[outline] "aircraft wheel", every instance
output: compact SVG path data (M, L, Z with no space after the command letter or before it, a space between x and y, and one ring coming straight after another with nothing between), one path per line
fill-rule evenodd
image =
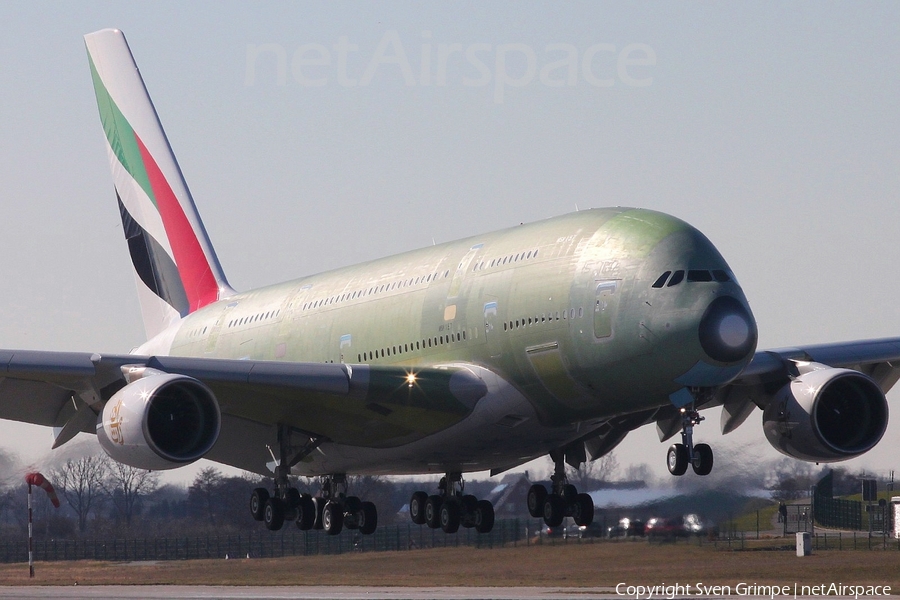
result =
M578 494L576 486L570 484L566 484L563 488L562 498L567 505L572 505L575 501Z
M371 502L362 502L359 513L359 529L362 534L367 535L374 533L377 527L377 510L375 504Z
M263 521L265 504L270 496L268 492L265 488L255 488L251 494L250 503L250 511L254 520L259 521Z
M289 488L287 491L285 501L286 507L293 509L298 507L300 501L301 494L296 488Z
M572 506L572 516L577 526L586 526L592 524L594 513L594 504L591 496L585 493L581 493L576 496L574 504Z
M683 475L686 472L688 464L688 458L687 447L683 444L672 444L668 450L667 457L667 466L669 471L672 475L679 476Z
M539 518L543 516L544 505L547 497L547 490L542 484L533 484L529 489L527 496L527 506L530 515L535 518Z
M278 498L270 497L266 502L264 506L264 516L263 520L267 530L274 531L280 530L284 522L285 512L284 502Z
M475 511L475 529L480 533L488 533L492 530L494 523L494 512L492 503L486 500L482 500L477 503Z
M361 508L362 501L358 497L354 496L349 496L344 499L344 504L345 512L354 513L358 512Z
M703 476L708 475L711 471L713 467L713 452L710 446L706 444L698 444L693 447L696 454L695 461L693 465L694 472L698 475Z
M563 521L565 514L565 503L562 497L552 494L547 496L544 506L543 513L543 517L546 524L550 527L558 527Z
M420 525L426 523L426 517L425 506L428 500L428 495L422 491L416 491L412 496L409 505L409 511L411 519L414 523Z
M442 502L441 496L433 495L428 497L425 506L425 513L426 523L429 528L435 529L441 526L440 517L440 513Z
M324 531L330 535L338 535L341 531L343 527L343 515L344 509L338 502L330 501L323 507L322 518L322 527Z
M458 531L460 524L460 517L459 504L452 500L442 502L440 510L440 521L441 529L446 533L450 534L455 533Z
M307 494L303 494L300 498L297 507L298 517L296 522L299 529L304 531L312 529L315 523L316 517L316 508L312 498Z
M315 512L315 517L313 525L314 530L323 530L323 511L327 501L323 498L318 497L314 497L312 500L314 504Z

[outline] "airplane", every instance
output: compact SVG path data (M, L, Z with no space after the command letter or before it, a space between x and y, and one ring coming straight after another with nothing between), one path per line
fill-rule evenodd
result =
M583 526L592 523L592 498L569 483L565 470L608 454L635 428L656 423L661 442L681 434L666 452L667 468L676 477L691 469L702 477L714 468L711 446L693 441L704 410L721 406L721 431L729 434L759 408L765 437L780 452L805 461L828 462L858 457L880 442L889 419L886 392L900 379L900 337L757 351L758 328L738 279L710 240L686 222L660 212L624 207L583 210L244 292L229 286L122 31L107 29L84 36L123 228L133 265L147 340L129 354L0 350L0 417L53 427L55 449L82 432L94 433L110 458L143 469L174 469L203 458L272 477L272 486L253 489L249 502L252 517L274 532L293 520L301 530L320 529L333 535L348 527L369 535L377 529L378 507L349 493L348 474L440 474L437 490L414 492L408 508L413 522L452 534L462 526L489 533L495 520L492 503L465 492L464 474L489 470L492 476L549 454L555 467L549 487L533 484L526 497L529 514L557 527L566 516ZM290 476L319 477L322 489L313 497L296 490Z

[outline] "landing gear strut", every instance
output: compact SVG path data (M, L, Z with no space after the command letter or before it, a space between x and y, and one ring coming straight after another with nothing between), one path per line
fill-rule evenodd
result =
M474 527L479 533L487 533L492 530L494 522L494 512L492 503L486 500L479 500L473 495L464 493L464 482L460 472L452 472L446 474L440 481L437 494L429 495L423 491L417 491L412 495L409 505L410 517L415 524L426 524L433 529L440 527L445 533L455 533L461 525L468 528Z
M693 428L704 419L692 405L681 409L682 421L682 443L673 444L668 450L667 457L667 466L670 473L676 476L682 476L686 471L689 464L696 474L702 476L708 475L711 471L713 466L713 452L709 445L701 443L694 445L693 440Z
M310 437L308 442L298 449L290 445L291 429L286 426L279 426L278 433L279 458L276 462L273 492L261 487L253 490L250 500L250 513L256 521L263 521L267 529L274 531L280 530L286 520L294 520L300 530L322 529L331 535L338 535L344 526L351 529L357 529L364 534L372 534L377 526L377 511L374 503L362 501L356 497L347 495L346 474L334 474L322 478L322 489L316 497L301 493L289 484L290 469L324 442L324 438Z
M551 527L556 527L560 525L565 517L572 517L578 526L588 526L593 522L594 506L592 498L587 493L579 493L574 485L569 484L565 471L565 455L561 449L550 453L551 458L554 462L554 473L551 478L552 488L549 492L542 484L533 484L527 494L527 504L530 515L536 518L542 517L547 525Z

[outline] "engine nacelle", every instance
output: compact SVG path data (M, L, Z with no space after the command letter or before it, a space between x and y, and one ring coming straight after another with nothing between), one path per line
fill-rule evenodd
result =
M196 379L177 374L154 374L130 383L120 390L106 403L97 423L97 436L105 452L116 461L138 468L153 470L171 469L189 464L204 456L216 442L220 430L221 416L217 401L209 388Z
M850 459L865 453L878 443L886 430L888 415L888 405L884 393L870 377L854 370L833 368L814 363L804 366L805 372L781 389L763 411L763 427L767 438L774 448L791 457L816 462L832 462Z

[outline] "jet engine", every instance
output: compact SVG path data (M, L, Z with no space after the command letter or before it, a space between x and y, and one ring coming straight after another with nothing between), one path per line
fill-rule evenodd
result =
M763 427L768 441L779 451L794 458L818 462L832 462L850 459L865 453L878 443L886 430L888 415L888 407L885 395L874 380L858 371L834 368L815 363L803 365L801 375L782 388L766 406L763 413Z
M219 406L211 390L198 380L183 375L159 373L144 377L123 387L106 403L97 423L97 436L105 452L116 461L138 468L154 470L171 469L189 464L204 456L213 446L219 434L221 418Z

